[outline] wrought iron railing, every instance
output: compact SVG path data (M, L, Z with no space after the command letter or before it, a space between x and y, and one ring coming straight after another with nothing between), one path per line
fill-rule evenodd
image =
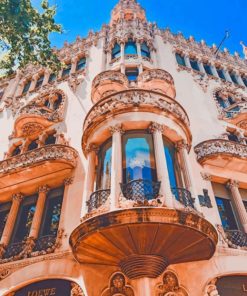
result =
M91 194L91 195L88 201L87 200L88 212L92 212L93 210L97 209L104 204L105 204L110 194L110 189L106 189L102 190L98 190Z
M160 186L161 182L158 181L156 182L149 180L141 179L137 179L139 180L134 180L129 182L126 184L121 184L120 183L123 194L126 199L133 200L139 202L143 202L146 200L150 200L155 199L159 196Z
M9 244L4 253L4 254L3 258L6 259L17 256L18 255L23 251L25 246L25 242L20 241L22 242L17 242Z
M49 248L53 247L55 245L56 239L56 235L45 235L47 236L43 236L37 239L35 243L35 246L33 250L34 252L36 251L40 251L47 250Z
M191 195L190 191L186 190L188 189L180 188L171 188L171 190L176 199L185 206L188 207L188 206L194 208L194 200Z
M247 247L247 234L239 230L225 230L226 236L229 241L236 246L241 247Z

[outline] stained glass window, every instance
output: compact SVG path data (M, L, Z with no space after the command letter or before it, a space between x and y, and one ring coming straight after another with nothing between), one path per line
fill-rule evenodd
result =
M123 134L123 183L127 183L133 180L143 179L145 180L156 181L157 179L155 162L153 140L152 135L144 131L135 131L131 132Z
M104 189L110 189L111 173L112 150L112 140L108 141L102 145L98 154L99 163L98 167L97 184L97 190Z
M179 65L186 67L185 59L184 58L181 54L177 53L176 53L175 57L176 55L176 60Z
M46 202L45 211L43 217L43 222L40 230L39 237L47 236L48 235L52 235L56 236L58 230L61 212L64 188L60 187L49 191Z
M78 71L84 69L86 64L86 58L82 58L77 62L76 69Z
M115 43L114 48L112 50L112 59L114 59L120 56L121 52L121 48L119 44L117 43Z
M23 94L27 93L31 85L31 81L29 79L25 84L23 90L22 94L23 92Z
M216 197L216 201L218 208L218 209L222 223L223 228L226 230L234 230L238 229L236 219L235 219L231 204L230 200L218 197Z
M4 229L8 216L10 210L11 204L12 203L3 203L5 204L0 204L0 237L2 236Z
M24 240L28 237L31 227L36 207L37 197L37 195L33 195L35 196L25 197L23 202L22 202L15 227L12 238L11 242L20 242Z
M137 55L137 50L136 43L131 39L129 39L127 43L125 45L125 55L129 55L127 54L133 55Z

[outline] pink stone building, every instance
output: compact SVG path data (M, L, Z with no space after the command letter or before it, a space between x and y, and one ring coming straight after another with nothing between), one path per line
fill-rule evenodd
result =
M0 276L0 296L13 296L135 296L247 296L247 66L247 62L236 54L231 56L226 49L215 56L216 47L173 33L147 21L144 9L134 0L120 0L112 12L111 21L100 30L63 47L57 54L68 65L57 75L39 67L30 66L10 77L0 80L0 120L2 128L0 147Z

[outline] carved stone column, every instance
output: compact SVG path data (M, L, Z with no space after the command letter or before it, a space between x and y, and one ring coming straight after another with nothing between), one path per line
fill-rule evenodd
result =
M113 210L117 208L121 191L120 184L122 181L122 142L121 140L123 132L121 125L118 125L110 127L110 131L112 135L112 154L111 175L111 183L110 204L110 209Z
M109 69L110 68L111 56L111 52L109 49L106 53L106 69Z
M186 55L185 54L184 58L186 66L186 67L191 69L191 66L189 57Z
M241 196L239 190L239 185L238 181L232 180L231 180L227 183L227 187L230 189L232 197L232 201L237 211L238 216L242 227L245 233L247 233L247 213Z
M22 74L20 69L19 71L17 68L16 75L16 76L14 80L11 84L10 88L7 94L6 95L7 99L12 99L14 96L19 85L19 84L21 77Z
M218 78L219 78L219 76L215 66L213 63L210 63L210 65L213 75L214 76Z
M31 228L30 230L29 237L34 238L32 239L37 239L39 232L45 205L47 194L48 190L49 192L49 187L46 185L39 187L38 191L39 195L38 198L34 215L32 222Z
M29 90L30 91L34 90L36 86L37 81L39 77L39 74L35 74L32 78L31 84Z
M121 54L120 59L121 69L121 73L125 74L125 63L124 65L125 60L125 56L124 52L125 44L123 43L120 44L121 48Z
M47 68L44 72L44 76L43 85L47 85L49 81L49 76L50 78L51 73Z
M79 58L75 57L71 60L71 69L70 74L72 74L76 72L77 63L78 59Z
M232 82L232 80L227 69L224 68L223 70L225 77L227 81Z
M90 144L86 149L88 162L87 165L87 173L85 177L85 186L83 198L82 212L82 216L84 216L87 212L87 201L89 200L90 196L93 192L94 188L95 176L96 156L97 151L98 153L98 146L94 144Z
M165 154L164 149L163 137L162 136L164 130L164 126L161 125L153 122L149 129L153 134L154 146L155 157L156 165L157 177L160 182L161 180L160 195L161 195L163 204L167 206L168 207L173 207L173 199L169 178L167 163Z
M179 154L180 160L181 160L182 168L184 174L184 178L187 190L188 190L191 192L192 198L195 198L195 206L198 211L201 211L201 207L199 203L199 201L197 197L198 195L196 191L196 188L193 175L192 172L192 170L189 158L188 150L188 146L184 141L180 141L176 144L176 148Z
M16 220L18 213L20 205L23 199L23 195L20 193L18 194L14 194L12 197L12 203L11 207L4 229L1 239L0 244L4 246L7 246L10 240L13 231L14 225L15 227Z
M202 61L198 61L198 64L200 71L201 72L205 74L206 74Z

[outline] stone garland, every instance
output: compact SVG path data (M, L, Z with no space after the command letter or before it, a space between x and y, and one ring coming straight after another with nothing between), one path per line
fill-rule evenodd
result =
M168 112L172 114L180 120L182 120L188 126L190 125L188 117L186 113L180 105L176 101L169 99L165 96L160 95L162 94L154 93L149 91L141 90L132 90L128 91L117 93L101 101L92 108L85 121L84 126L84 130L95 121L98 117L115 110L119 109L123 109L127 106L133 105L131 106L136 107L143 105L148 105L155 108L158 108L163 111Z
M233 142L228 140L218 139L213 139L215 140L210 140L203 142L199 144L194 148L195 152L197 155L197 159L199 162L203 162L205 158L212 156L210 155L226 154L230 154L233 156L241 158L246 158L247 160L247 145L245 145Z
M54 144L54 145L45 146L13 157L7 159L0 162L0 175L11 173L10 172L36 164L39 162L51 160L59 160L59 159L67 161L74 167L76 166L78 154L74 148L67 146Z

